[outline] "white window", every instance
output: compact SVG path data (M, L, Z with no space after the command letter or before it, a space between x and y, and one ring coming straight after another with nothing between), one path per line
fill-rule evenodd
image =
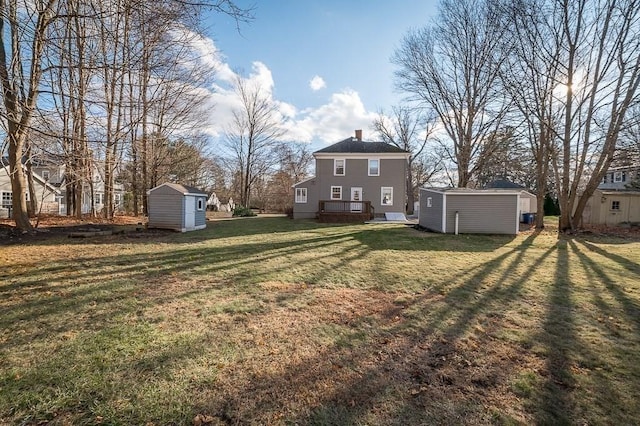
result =
M103 198L104 198L102 193L95 193L94 196L94 204L97 205L102 205L103 203Z
M614 210L619 211L620 209L620 201L616 200L615 200L611 202L611 210Z
M614 182L618 183L627 181L626 180L626 173L624 172L615 172L614 175Z
M380 161L377 159L369 159L369 173L368 171L369 176L379 176L380 172Z
M9 192L5 191L1 193L1 206L5 208L13 206L12 205L12 192Z
M381 190L381 203L382 205L386 205L388 206L393 205L393 188L391 187L382 187Z
M307 203L307 188L296 188L295 195L295 203Z
M602 179L602 182L600 183L605 184L607 183L607 174L605 174Z
M432 207L432 197L427 197L426 202L426 207L428 207L428 208Z
M121 203L121 194L117 193L118 194L114 194L114 205L119 206Z
M331 189L331 200L341 200L342 198L342 186L332 186Z
M45 181L49 181L50 179L50 174L49 170L43 170L42 173L42 177Z
M335 159L334 162L334 175L339 176L344 176L345 174L345 159Z
M201 211L204 210L204 199L202 198L197 198L197 211Z

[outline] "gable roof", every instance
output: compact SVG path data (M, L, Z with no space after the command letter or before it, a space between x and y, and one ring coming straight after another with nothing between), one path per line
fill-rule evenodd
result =
M368 154L375 153L400 153L405 154L409 152L390 144L383 142L366 142L350 137L346 139L314 152L314 154L319 153L364 153Z
M46 180L36 172L32 172L32 175L35 181L36 181L42 186L47 189L52 193L56 195L60 195L61 193L60 189L56 186ZM0 169L3 170L9 175L9 168L10 164L8 158L9 157L0 157ZM23 161L22 167L26 174L26 167Z
M498 179L493 181L487 185L486 189L524 189L526 188L522 186L506 179Z
M154 188L149 190L148 193L149 193L161 187L165 186L170 188L184 195L201 195L208 196L207 193L197 188L180 184L166 182Z

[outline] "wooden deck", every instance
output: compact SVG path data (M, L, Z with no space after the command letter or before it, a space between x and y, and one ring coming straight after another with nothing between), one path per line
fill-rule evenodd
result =
M374 215L374 209L370 201L348 201L322 200L319 203L318 218L319 222L328 223L351 223L364 222L373 219Z

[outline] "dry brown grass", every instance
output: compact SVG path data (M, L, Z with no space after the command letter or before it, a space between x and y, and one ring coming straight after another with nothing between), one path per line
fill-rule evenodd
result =
M0 423L106 424L311 424L574 424L631 423L640 416L635 397L640 390L640 242L624 238L558 239L553 228L540 233L530 230L515 238L503 236L446 236L421 233L399 225L324 225L272 218L217 222L197 233L122 234L79 241L55 236L0 248Z

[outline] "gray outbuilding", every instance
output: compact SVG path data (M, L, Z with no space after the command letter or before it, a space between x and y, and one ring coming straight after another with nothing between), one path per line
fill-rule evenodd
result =
M531 213L531 211L523 211L523 206L528 204L521 202L526 196L527 200L531 195L525 191L519 190L492 189L480 190L461 188L449 188L445 189L433 188L420 188L419 226L437 232L448 233L513 234L518 234L522 213Z
M182 232L197 230L202 229L206 227L206 204L208 196L206 193L196 188L174 183L163 183L147 192L148 198L148 227L153 228L170 229Z

